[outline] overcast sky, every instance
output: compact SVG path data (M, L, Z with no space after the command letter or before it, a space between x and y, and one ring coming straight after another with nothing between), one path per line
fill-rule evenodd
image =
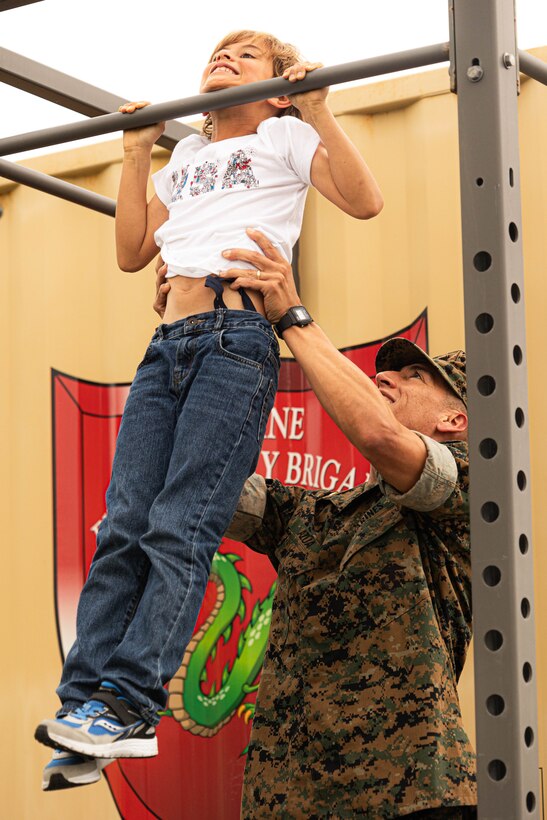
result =
M296 44L306 57L330 65L448 40L448 0L359 0L334 0L330 2L275 4L266 0L238 0L237 4L210 0L206 3L185 4L178 0L102 0L84 3L73 0L43 0L28 6L0 13L1 46L128 99L147 99L156 103L197 94L201 72L214 45L227 32L237 28L248 28L270 31L280 38ZM1 137L86 118L0 83ZM543 0L517 0L518 35L519 47L524 49L547 44L547 3ZM313 17L307 12L310 7L318 10ZM60 147L31 153L64 149Z

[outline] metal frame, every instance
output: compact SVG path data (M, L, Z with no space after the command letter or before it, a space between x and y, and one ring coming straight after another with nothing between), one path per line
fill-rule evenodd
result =
M25 167L19 164L0 159L0 176L43 192L48 193L71 202L82 205L88 208L110 216L115 216L116 204L115 200L106 197L40 172Z
M518 74L513 0L454 0L454 7L460 158L462 230L468 392L471 424L469 432L476 712L480 817L504 820L539 817L540 804L536 706L533 565L531 545L531 515L529 442L517 102Z
M0 81L15 88L19 89L84 115L94 118L117 110L128 99L116 95L4 48L0 47ZM167 124L165 131L158 141L159 145L172 151L178 141L192 133L197 133L196 129L184 124L172 121Z
M518 54L520 67L521 72L542 83L547 85L547 64L541 60L531 55L524 51L519 50Z
M449 0L451 46L445 43L314 71L297 85L300 91L450 60L451 86L458 94L465 314L470 416L470 491L475 639L475 679L478 749L479 818L501 820L539 819L540 802L538 772L533 586L525 328L517 116L518 68L547 85L547 64L517 49L513 0ZM274 79L246 86L147 107L131 116L133 127L285 94L286 80ZM0 155L127 129L127 116L109 113L93 120L0 139ZM75 187L55 180L61 187L54 191L46 176L25 170L17 180L70 199ZM14 164L0 160L0 171L15 180ZM79 195L72 200L93 207ZM110 200L99 204L110 214Z
M96 117L116 110L126 99L89 84L4 48L0 47L0 81L13 87L90 117ZM8 161L0 159L0 176L110 216L115 216L116 201L72 184ZM198 133L196 128L170 120L158 144L172 151L178 141L192 133Z

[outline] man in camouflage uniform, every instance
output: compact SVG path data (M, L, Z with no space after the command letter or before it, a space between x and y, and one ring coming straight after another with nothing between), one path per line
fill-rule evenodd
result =
M261 679L245 775L242 817L246 820L265 818L421 818L451 820L476 817L475 757L463 727L456 688L471 637L471 603L465 355L461 350L432 359L407 339L392 339L379 348L376 384L339 353L315 323L287 328L282 335L326 410L373 467L365 485L343 492L309 491L255 475L247 483L228 535L269 556L279 575L269 642ZM253 262L260 274L231 270L238 277L233 286L262 291L269 320L276 324L291 306L300 305L288 265L265 238L253 236L265 254L233 250L232 257Z
M322 404L348 438L372 464L367 484L345 492L311 491L254 476L248 479L228 535L269 556L279 575L268 648L262 673L245 775L242 815L243 819L282 818L289 820L405 817L432 820L466 820L476 816L475 760L462 723L456 687L471 636L471 613L465 353L459 351L432 359L406 339L391 340L380 348L376 362L378 372L375 383L334 348L316 323L288 327L282 334ZM264 235L252 233L263 254L234 249L226 256L253 262L257 271L231 269L225 274L236 278L232 286L262 292L268 319L275 324L299 301L289 266ZM160 286L155 307L160 312L168 284Z

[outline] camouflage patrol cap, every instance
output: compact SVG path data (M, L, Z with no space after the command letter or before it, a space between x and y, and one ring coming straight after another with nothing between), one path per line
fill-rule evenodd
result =
M389 340L382 345L378 351L376 358L376 372L381 372L387 370L399 370L408 365L422 363L427 365L437 371L442 378L467 408L466 355L464 351L458 350L433 358L428 355L418 346L406 338L398 337Z

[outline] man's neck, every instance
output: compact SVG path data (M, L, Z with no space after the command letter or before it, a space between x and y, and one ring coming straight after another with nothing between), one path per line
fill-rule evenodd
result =
M467 442L467 434L455 433L440 433L438 432L430 436L431 438L440 443L456 442L457 441Z

